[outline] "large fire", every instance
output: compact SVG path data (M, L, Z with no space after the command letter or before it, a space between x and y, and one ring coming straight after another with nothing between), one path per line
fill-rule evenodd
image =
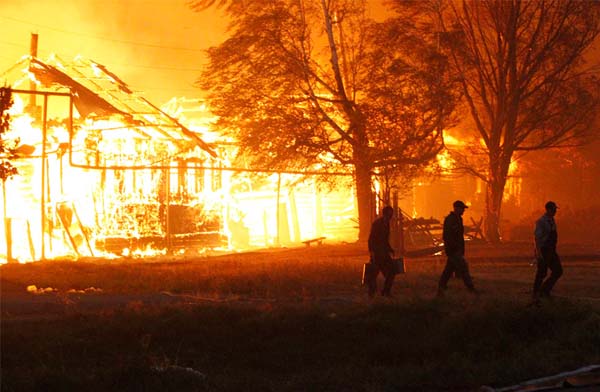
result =
M299 173L271 173L264 171L258 181L249 174L256 169L233 167L230 157L235 155L236 143L208 130L213 119L202 101L173 98L160 109L131 91L126 84L100 64L79 57L69 63L53 55L47 63L27 55L19 62L26 67L14 80L14 104L10 110L12 128L5 138L19 140L19 157L13 162L20 174L3 183L4 224L0 229L0 261L27 261L64 257L140 257L164 254L203 253L210 251L232 251L260 247L293 246L314 238L325 238L329 241L355 241L358 231L354 191L346 187L338 191L320 192L313 180L299 181ZM432 211L438 216L444 215L448 203L425 181L419 180L401 204L408 204L413 218ZM445 151L438 156L438 165L447 173L453 166L452 157ZM484 192L481 181L475 180L474 186L467 183L467 193L476 197ZM520 193L520 182L509 180L507 196ZM445 144L459 147L465 142L447 134ZM511 174L518 170L514 161L511 165Z
M36 86L33 90L13 90L14 104L10 110L12 128L6 138L19 140L19 156L13 163L20 173L4 183L5 225L0 230L4 261L26 261L63 257L139 257L169 253L173 254L292 245L318 236L337 241L355 239L357 234L353 190L321 193L312 181L298 183L296 174L274 173L256 182L240 168L233 169L229 160L235 147L229 140L222 144L218 136L207 132L210 117L184 110L185 102L174 99L161 110L142 99L143 111L133 95L127 97L127 105L118 106L124 100L112 102L81 88L83 78L75 82L65 79L70 67L58 59L52 66L36 60L37 69L26 68L26 78ZM76 66L90 65L97 90L128 89L123 83L110 73L106 79L117 86L99 87L105 69L95 63L76 58ZM193 102L194 111L204 114L205 108L198 102ZM57 79L68 85L59 87L57 94ZM79 99L74 106L69 103L71 98ZM27 84L21 79L16 85L22 87ZM71 96L73 86L81 90ZM88 93L88 101L81 98Z

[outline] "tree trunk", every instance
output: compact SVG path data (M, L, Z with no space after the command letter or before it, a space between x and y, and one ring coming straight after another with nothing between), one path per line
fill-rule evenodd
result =
M371 211L371 178L370 169L364 165L358 164L354 166L356 170L355 177L355 184L358 209L359 237L359 242L367 241L370 229Z
M501 210L503 195L508 173L508 165L503 164L490 167L490 177L486 187L486 203L484 217L484 235L487 241L496 244L500 243L500 228Z

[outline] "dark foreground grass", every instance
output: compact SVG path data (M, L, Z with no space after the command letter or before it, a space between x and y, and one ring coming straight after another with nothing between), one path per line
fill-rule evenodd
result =
M394 285L395 300L369 302L360 281L361 266L368 257L365 245L348 244L197 258L71 262L58 261L0 266L0 294L2 391L324 391L474 391L482 385L503 386L600 362L600 262L563 253L564 274L554 291L561 297L540 307L526 307L535 270L529 263L530 248L470 248L470 265L477 287L485 291L481 297L469 297L459 280L453 280L446 299L433 299L444 258L407 259L407 270ZM30 285L51 290L40 295L26 289Z
M277 306L251 305L206 305L144 306L92 313L73 314L58 318L2 320L2 391L368 391L472 391L483 385L500 386L600 362L600 310L593 305L560 300L537 307L527 307L509 300L472 298L458 294L445 300L420 299L335 306L309 303Z

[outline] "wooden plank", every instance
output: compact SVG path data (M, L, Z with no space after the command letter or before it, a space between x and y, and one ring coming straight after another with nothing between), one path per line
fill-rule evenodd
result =
M301 242L303 243L308 247L310 247L312 243L316 243L318 245L322 245L323 240L327 237L318 237L316 238L315 238L303 241Z

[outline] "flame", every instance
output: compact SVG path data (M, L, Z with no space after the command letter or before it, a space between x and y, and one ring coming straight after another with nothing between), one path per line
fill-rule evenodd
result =
M457 138L449 134L447 133L449 132L444 132L443 138L444 140L444 144L448 146L460 146L465 144L466 143L462 140Z
M509 176L513 176L517 174L519 169L519 166L516 159L513 158L510 163L508 173Z
M225 238L225 242L215 241L212 245L200 244L200 249L231 250L298 244L307 239L324 236L330 241L356 239L354 191L344 190L325 194L318 191L311 181L299 185L297 176L272 174L259 186L245 175L226 170L231 164L227 157L233 154L222 146L220 158L197 160L180 167L177 161L199 156L196 149L182 153L172 144L165 145L162 154L169 159L160 158L152 145L137 142L136 133L147 136L153 129L132 126L116 118L80 119L75 113L74 118L79 120L71 138L64 121L49 120L46 130L45 163L42 164L43 124L28 112L23 98L16 92L11 110L11 131L7 136L20 139L20 144L31 146L31 152L14 161L20 174L5 183L7 227L0 227L0 255L7 262L9 250L13 261L26 262L39 259L43 252L45 258L90 256L112 258L120 256L139 258L185 252L186 236L201 235L212 238ZM163 220L167 191L171 202L169 208L180 207L170 218L175 221L189 218L185 214L194 215L183 223L193 226L167 238L166 225ZM199 120L187 112L189 128L215 145L224 140L208 130L212 117L207 115ZM148 164L148 170L110 170L94 169L94 165L134 165ZM47 179L42 190L42 172L44 168ZM195 109L206 113L205 105ZM175 246L168 251L167 241ZM99 159L96 152L105 152ZM46 202L42 208L42 193ZM46 225L42 229L42 215ZM6 247L10 237L11 247Z
M436 158L439 166L445 171L449 171L451 170L453 166L453 162L447 150L445 150L438 154Z

